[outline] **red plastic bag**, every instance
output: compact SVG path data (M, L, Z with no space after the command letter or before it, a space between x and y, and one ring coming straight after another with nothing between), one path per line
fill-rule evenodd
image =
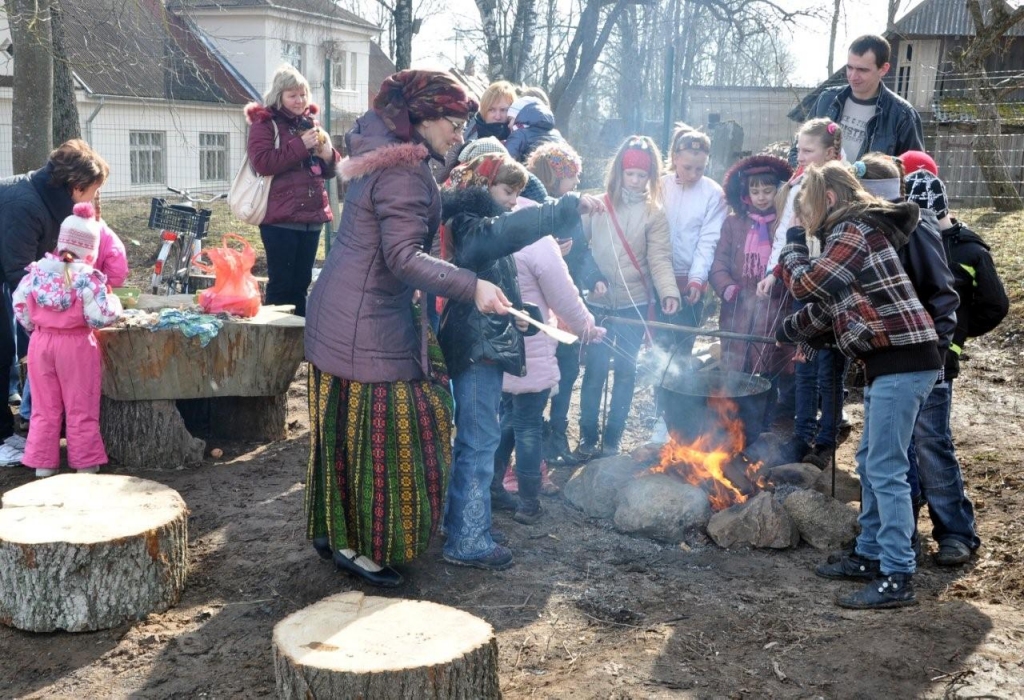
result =
M193 262L196 267L215 276L214 286L199 293L199 304L207 313L218 313L223 312L242 317L251 317L257 314L261 305L261 298L257 282L251 271L255 261L255 252L249 243L238 234L226 234L222 239L222 247L205 249ZM230 248L228 244L231 239L241 244L242 250ZM211 260L210 266L198 261L203 254Z

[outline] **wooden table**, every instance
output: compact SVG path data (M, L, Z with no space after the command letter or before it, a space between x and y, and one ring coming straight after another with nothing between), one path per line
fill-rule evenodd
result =
M304 356L303 339L304 319L276 307L264 307L254 318L226 321L216 336L203 348L198 337L188 338L177 329L153 331L146 327L109 328L96 332L103 354L101 429L110 459L130 468L174 468L201 463L206 443L192 434L231 439L279 440L286 436L287 391Z

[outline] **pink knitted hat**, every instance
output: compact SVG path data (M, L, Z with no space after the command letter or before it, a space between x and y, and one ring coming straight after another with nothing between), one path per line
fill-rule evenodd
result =
M99 223L96 219L93 205L89 202L74 204L72 215L68 217L62 222L57 243L56 252L61 253L66 251L74 254L76 258L90 265L95 264L99 249L101 233Z

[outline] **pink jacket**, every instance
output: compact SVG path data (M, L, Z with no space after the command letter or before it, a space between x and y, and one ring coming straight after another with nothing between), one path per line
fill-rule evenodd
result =
M39 328L69 331L73 329L88 333L91 329L104 327L116 321L123 311L120 302L115 295L106 293L105 276L85 263L75 262L66 265L48 252L43 259L31 264L12 296L12 303L17 321L30 333ZM70 285L67 280L66 275L70 275Z
M539 307L544 318L555 324L554 315L575 334L581 335L594 324L594 317L587 309L573 283L556 241L551 235L545 237L514 254L521 294L524 301L535 304ZM525 338L527 371L525 377L518 377L505 373L503 381L503 391L515 394L535 393L557 386L560 376L555 355L558 342L542 332Z
M108 285L112 288L121 287L129 275L129 268L124 244L118 236L105 222L100 220L101 235L99 249L97 256L95 268L106 276Z

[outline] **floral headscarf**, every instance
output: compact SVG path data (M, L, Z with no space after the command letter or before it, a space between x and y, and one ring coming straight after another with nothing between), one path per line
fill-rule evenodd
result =
M464 120L478 109L476 101L469 97L463 87L448 72L423 70L404 70L390 76L384 80L373 102L374 111L382 118L388 128L404 141L412 140L412 125L425 121L437 119L447 116L453 116Z

